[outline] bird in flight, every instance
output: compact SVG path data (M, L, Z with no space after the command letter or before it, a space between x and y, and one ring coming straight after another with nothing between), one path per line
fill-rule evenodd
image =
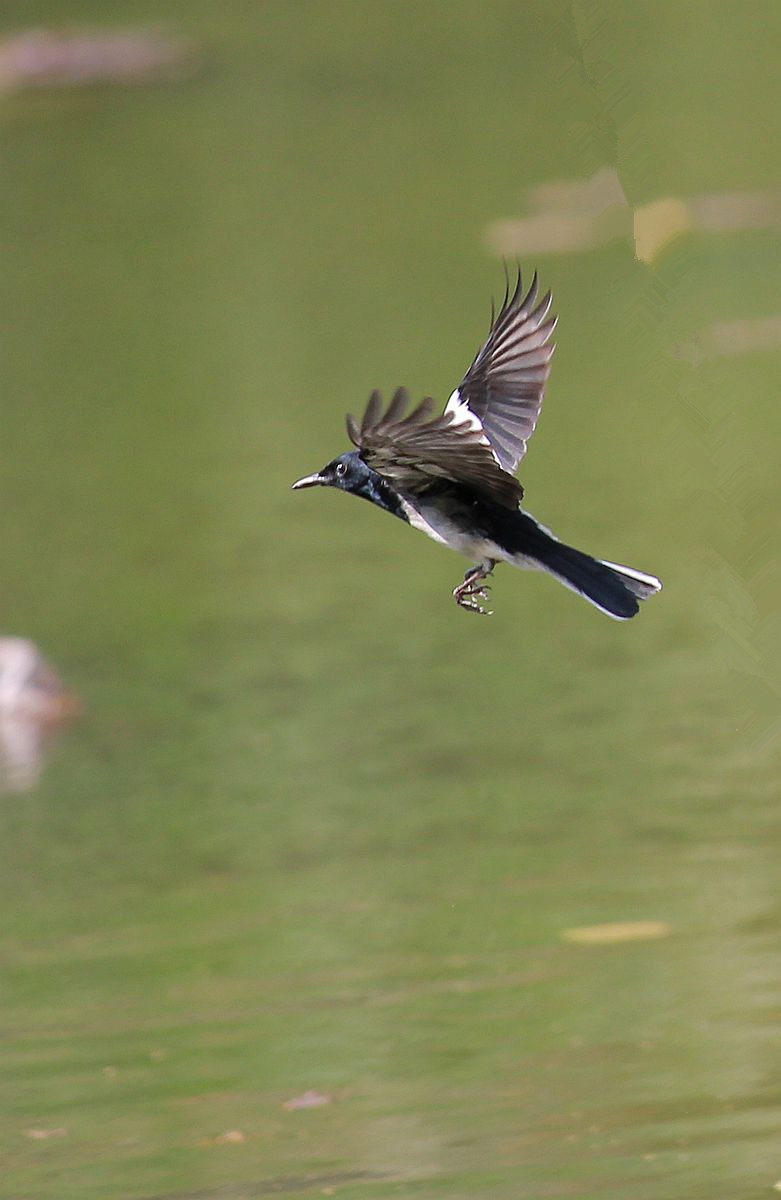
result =
M554 348L550 340L558 318L550 315L552 299L550 291L540 299L536 272L525 295L520 270L513 291L508 278L502 307L492 318L490 334L441 414L435 415L435 402L427 397L411 410L407 389L398 389L384 412L380 392L372 392L361 423L347 416L347 432L356 449L340 455L318 472L295 481L293 489L331 486L368 500L475 562L452 593L459 607L486 616L489 589L485 582L499 562L547 572L612 618L629 619L638 612L639 602L662 589L656 576L593 557L562 542L520 506L525 492L515 476L539 417Z

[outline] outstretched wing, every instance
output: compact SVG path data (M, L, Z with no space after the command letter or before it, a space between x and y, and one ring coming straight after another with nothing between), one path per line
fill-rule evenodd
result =
M445 411L463 420L469 420L485 434L500 466L513 475L526 452L528 440L534 431L540 412L555 346L548 343L558 318L548 316L552 301L550 291L538 302L538 281L536 271L527 295L523 296L521 274L519 269L516 286L511 296L508 281L501 310L492 323L488 339L478 353L462 382L451 397Z
M408 415L409 395L403 387L396 392L383 415L380 392L372 392L360 427L352 416L347 417L348 434L366 463L401 491L414 494L425 490L435 481L447 480L464 485L479 495L515 510L523 495L523 489L516 479L502 470L482 429L468 412L447 411L432 417L435 402L427 397Z

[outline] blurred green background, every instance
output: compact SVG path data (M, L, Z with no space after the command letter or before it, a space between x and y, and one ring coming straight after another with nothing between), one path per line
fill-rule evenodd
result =
M2 633L31 637L85 704L32 789L0 796L3 951L0 1194L18 1200L68 1200L335 1195L358 1198L621 1196L622 1200L734 1200L768 1194L779 1177L779 672L778 443L781 114L778 4L297 0L150 3L11 0L0 14L2 39L36 27L99 31L149 28L189 41L195 57L181 77L75 86L4 86L2 110ZM583 549L660 574L667 588L635 621L618 626L546 578L499 570L492 621L473 621L449 597L466 564L379 512L335 493L290 493L289 484L347 447L342 418L378 386L447 398L480 343L503 278L492 228L530 215L529 188L590 177L606 166L616 172L629 206L618 235L578 250L542 244L519 255L555 292L560 341L543 417L522 472L530 511ZM703 219L639 262L631 222L660 199L716 196L736 220ZM661 938L589 946L561 936L574 926L660 921ZM284 1108L310 1091L320 1106Z

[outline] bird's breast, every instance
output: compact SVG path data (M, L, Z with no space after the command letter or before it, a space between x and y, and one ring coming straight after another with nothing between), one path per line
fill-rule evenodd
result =
M505 557L503 550L475 518L476 514L473 505L441 498L430 500L417 497L413 500L403 499L404 510L408 523L434 540L474 560L482 560L488 558L501 559Z

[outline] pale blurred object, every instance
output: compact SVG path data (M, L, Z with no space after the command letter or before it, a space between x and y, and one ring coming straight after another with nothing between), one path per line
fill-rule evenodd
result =
M748 318L714 322L695 337L685 342L677 344L674 351L675 355L695 367L708 360L719 357L740 355L745 353L774 351L781 345L781 312L766 317Z
M636 258L651 263L662 249L681 234L693 230L708 233L728 233L747 230L781 228L781 192L774 190L751 192L736 192L705 194L686 198L666 197L637 208L634 214L634 229Z
M651 920L638 921L617 922L588 926L568 928L562 931L561 936L563 940L580 944L605 945L644 940L651 940L669 936L671 928L666 922Z
M581 251L604 245L619 237L632 237L631 210L616 169L603 166L588 180L561 180L543 184L527 190L524 199L532 214L526 217L495 221L487 227L485 237L490 250L502 256Z
M11 91L26 88L81 86L99 83L141 83L158 79L178 79L191 74L196 64L196 57L189 42L149 29L106 31L80 30L31 29L0 39L0 90Z
M695 228L692 211L683 199L668 197L637 208L634 213L634 227L635 255L641 261L650 263L662 248L677 237Z
M31 789L39 778L47 745L54 730L82 713L82 706L78 697L66 691L55 671L43 658L35 645L27 639L15 637L0 637L0 790L20 792Z
M290 1099L283 1103L282 1107L286 1110L291 1111L314 1108L325 1106L331 1103L331 1098L329 1095L320 1093L311 1089L298 1096Z
M242 1131L237 1129L233 1129L225 1132L214 1139L214 1144L243 1144L247 1139L247 1135Z
M634 238L636 258L650 264L662 249L682 234L688 232L721 233L752 229L781 229L781 191L772 190L705 194L691 197L661 197L632 210L615 167L602 167L590 179L553 181L528 189L523 196L524 206L530 210L527 216L494 221L486 227L485 242L492 252L504 257L526 256L536 254L577 252L598 248L617 238Z

